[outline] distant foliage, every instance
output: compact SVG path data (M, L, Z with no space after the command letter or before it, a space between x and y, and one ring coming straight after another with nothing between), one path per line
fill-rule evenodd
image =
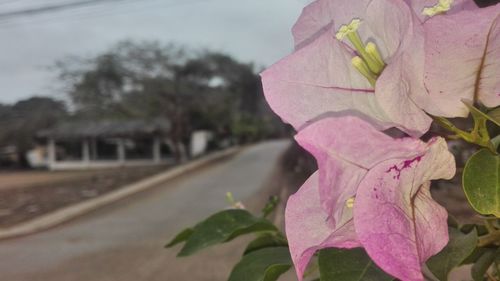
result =
M58 62L56 66L59 76L65 84L67 93L75 108L77 117L89 119L110 118L151 118L162 117L168 119L172 124L172 137L174 142L181 143L188 141L191 131L199 129L207 129L229 137L235 129L237 139L255 139L268 134L262 132L272 126L272 131L282 131L282 126L263 101L261 82L254 64L240 62L226 54L208 51L195 52L173 44L164 45L154 41L143 42L123 41L103 53L91 58L67 58ZM265 122L266 126L257 125Z

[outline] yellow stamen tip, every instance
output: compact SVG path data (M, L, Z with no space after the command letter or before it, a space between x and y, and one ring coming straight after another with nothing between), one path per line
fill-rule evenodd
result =
M227 192L226 195L226 201L230 204L232 205L235 202L232 192Z
M346 206L349 208L353 208L354 206L354 204L355 200L353 196L352 198L351 198L346 201Z
M367 69L367 67L365 63L359 56L356 56L352 58L351 61L353 65L354 66L358 69Z
M371 42L368 42L366 45L365 50L369 53L378 53L378 52L377 48L375 44Z
M343 40L347 35L357 31L362 22L360 19L353 19L350 23L346 25L342 25L339 30L336 34L336 38L339 40Z
M385 66L385 64L379 52L377 47L374 43L370 42L366 45L365 49L366 53L372 58L375 63L374 68L376 69L373 69L377 75L380 74Z
M375 86L377 76L374 73L373 74L364 60L358 56L354 56L351 60L352 65L357 69L359 73L363 75L369 82L372 86Z
M431 17L440 14L444 13L450 10L452 5L453 5L454 0L439 0L439 2L435 5L431 7L427 7L423 9L422 14Z

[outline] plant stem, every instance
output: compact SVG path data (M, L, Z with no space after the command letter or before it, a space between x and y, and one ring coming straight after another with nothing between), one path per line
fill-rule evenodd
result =
M478 245L479 247L483 247L488 246L492 244L499 244L500 242L500 231L496 230L496 231L490 233L486 235L480 237L479 240Z
M434 276L427 272L424 271L422 272L426 281L434 281L437 279Z
M497 231L493 224L492 224L491 220L487 219L483 220L485 221L485 226L487 229L489 233L493 233Z
M489 281L499 281L497 279L488 272L486 272L486 273L488 280Z
M475 144L488 149L494 154L497 154L495 145L491 142L489 134L486 128L486 120L478 121L475 119L474 127L472 131L468 132L460 129L457 127L446 118L433 116L434 121L439 125L445 129L449 130L455 134L454 138L457 137L462 139L470 143Z

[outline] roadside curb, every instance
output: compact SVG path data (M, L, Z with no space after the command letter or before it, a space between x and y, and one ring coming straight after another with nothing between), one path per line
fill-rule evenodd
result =
M49 213L20 224L5 228L0 228L0 240L27 235L47 229L63 223L97 209L120 200L124 198L155 186L163 182L167 181L210 163L233 155L242 150L242 147L234 147L222 151L211 154L201 158L170 169L162 173L152 176L131 184L124 186L113 191L93 199L87 200Z

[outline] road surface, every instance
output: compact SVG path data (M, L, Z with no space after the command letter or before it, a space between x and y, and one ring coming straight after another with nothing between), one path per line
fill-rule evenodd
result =
M258 191L269 176L279 156L289 144L285 141L273 141L248 148L228 161L215 164L196 173L190 174L86 215L56 228L33 235L0 242L0 281L106 281L177 280L224 280L232 266L225 261L236 258L241 254L236 247L241 241L216 249L206 250L198 256L181 259L174 258L178 249L166 250L162 248L166 241L183 228L191 225L212 213L226 206L225 193L230 190L238 199L249 198Z

